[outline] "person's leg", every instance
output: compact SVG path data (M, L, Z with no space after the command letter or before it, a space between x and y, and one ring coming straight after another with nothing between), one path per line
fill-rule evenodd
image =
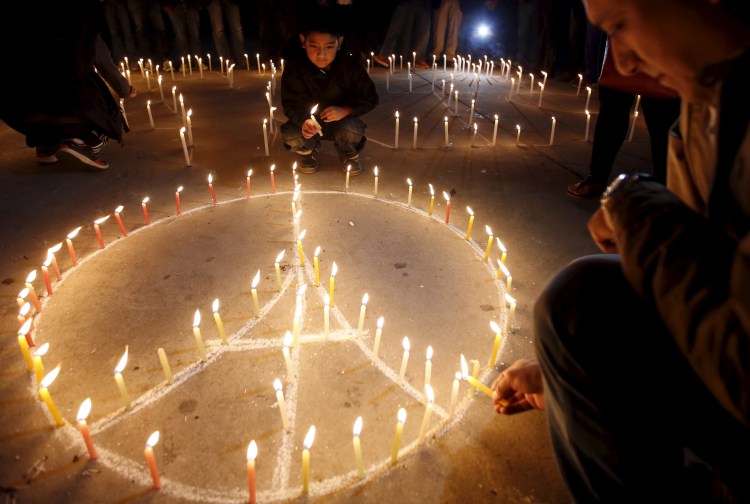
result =
M154 0L148 0L147 12L151 27L153 42L153 51L152 56L155 62L159 64L167 57L168 51L167 36L163 13L159 2Z
M662 183L666 184L667 159L667 148L669 131L672 126L677 120L680 114L680 99L662 99L643 96L641 101L643 109L643 114L649 133L652 157L653 173L656 179Z
M244 33L241 18L241 10L239 4L228 0L221 0L222 5L225 16L231 42L232 50L237 63L243 61L245 52Z
M133 25L133 33L138 53L137 56L145 60L151 57L150 46L148 39L148 34L146 24L146 17L144 0L127 0L127 6Z
M417 2L414 6L413 28L414 52L416 52L416 62L421 63L425 62L430 32L431 15L429 4L422 2Z
M131 24L130 15L125 1L116 1L117 16L120 27L120 31L122 35L122 39L125 46L126 55L133 66L135 65L138 58L137 51L134 41Z
M328 139L332 138L337 151L341 160L346 164L358 159L359 152L364 145L363 141L366 125L360 118L350 116L338 121L324 125L324 138Z
M463 15L460 6L460 2L457 0L451 0L448 5L447 32L447 36L445 44L445 52L449 60L455 57L457 53L458 41Z
M177 53L172 55L177 58L178 62L187 55L188 51L187 39L186 16L186 11L183 5L176 5L167 11L174 35L174 52Z
M230 57L230 54L227 40L224 28L224 20L222 8L222 3L218 0L211 0L208 4L206 8L208 12L212 31L212 35L215 47L218 55L226 60Z
M107 40L115 62L118 63L126 56L117 14L117 7L112 1L103 3L103 12L108 35Z
M432 52L436 57L436 59L440 59L445 50L445 39L448 22L449 4L449 0L442 0L441 4L435 12L433 30L433 45Z
M405 28L407 20L407 16L408 4L401 3L395 8L379 54L387 58L389 56L394 53L396 45L402 32Z
M188 39L188 44L191 56L192 57L199 56L202 54L200 34L200 12L197 8L190 6L186 6L186 20ZM198 61L193 61L196 66Z

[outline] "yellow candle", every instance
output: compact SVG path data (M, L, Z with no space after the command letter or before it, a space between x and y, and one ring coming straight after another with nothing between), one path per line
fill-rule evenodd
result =
M353 431L353 445L355 457L355 461L357 466L357 473L359 478L363 479L365 474L364 467L360 438L360 434L362 429L362 418L360 415L356 420L354 424Z
M281 417L284 430L287 430L289 427L289 423L287 411L284 397L282 384L279 379L275 379L274 383L273 385L276 391L276 395Z
M297 238L297 246L300 260L300 264L303 268L305 264L304 257L302 242L306 234L306 229L301 231Z
M490 397L493 395L492 390L479 381L476 377L468 374L468 366L465 358L462 353L461 357L462 377L472 386L472 390L470 391L470 395L473 395L473 391L477 388ZM479 370L475 366L475 369Z
M160 362L162 366L165 377L168 384L173 384L173 378L171 370L164 348L159 347L158 350L158 354Z
M41 305L35 290L33 286L33 282L36 277L36 270L33 270L27 277L25 282L25 286L29 289L29 293L33 304L37 312L41 312Z
M79 408L77 416L77 426L82 435L89 454L90 460L96 460L98 456L93 443L86 420L91 410L91 398L86 398Z
M410 178L407 179L408 189L407 206L411 208L412 194L413 186Z
M434 399L434 392L431 386L429 384L425 386L427 400L425 410L418 440L421 444L424 440L428 429L431 416Z
M43 378L40 384L40 396L47 406L55 421L58 426L64 425L64 421L62 418L49 393L48 388L57 377L60 371L61 365L60 364Z
M378 353L384 322L384 317L380 316L377 321L377 328L373 346L373 360L378 357Z
M348 193L349 191L349 182L350 178L351 164L347 165L346 175L345 186L345 192Z
M201 315L199 310L196 310L194 317L193 330L197 348L201 357L201 361L206 361L206 352L204 344L202 338L199 325L201 320Z
M403 429L406 418L406 411L404 408L400 408L397 415L397 420L396 431L395 435L391 458L391 463L394 464L397 462L399 449L402 435L403 435Z
M302 469L303 491L306 495L309 490L310 464L310 450L314 440L316 430L314 425L311 426L304 440L303 446L302 463Z
M327 293L324 298L324 335L325 339L328 339L330 331L330 297Z
M276 275L277 287L278 291L281 291L282 287L281 280L280 261L283 259L285 252L283 249L277 256L275 262L275 271Z
M374 189L373 193L376 198L378 194L378 168L379 167L375 166L374 171Z
M29 330L31 323L31 319L28 319L21 328L18 332L18 343L25 361L28 370L31 371L34 367L32 358L30 353L29 348L28 342L26 338L26 334Z
M502 336L500 328L495 321L490 321L490 326L492 330L495 334L494 342L488 366L492 368L495 364Z
M506 333L510 332L514 316L517 303L516 302L515 298L506 293L505 298L506 302L510 304L510 310L507 321L506 328Z
M256 488L255 461L258 453L258 449L255 440L252 440L248 446L246 457L247 457L247 466L246 464L248 480L248 504L256 504Z
M452 386L452 390L449 409L448 414L450 418L454 415L457 403L457 399L459 390L459 385L460 385L459 381L461 378L461 373L456 372Z
M330 306L334 306L334 286L335 276L338 270L335 260L332 265L332 269L330 278L329 283L329 288Z
M405 371L407 366L410 350L410 343L408 337L405 336L402 342L402 345L404 349L399 375L399 382L402 383L404 382Z
M512 276L507 268L500 259L497 260L498 266L498 270L497 279L500 279L501 274L505 275L506 279L506 292L510 293L512 282Z
M506 248L499 238L496 238L497 243L498 247L501 251L501 257L500 259L502 263L506 263L507 254L507 250Z
M363 329L366 312L366 307L369 297L366 292L363 296L362 300L360 313L358 327L357 332L357 336L361 336Z
M473 210L469 207L467 206L466 208L468 213L470 214L469 222L465 239L469 241L471 234L472 230L474 221L474 214Z
M472 359L471 362L473 368L471 378L472 376L475 380L478 378L480 369L480 364L478 360ZM472 392L476 392L476 387L473 387Z
M41 382L44 375L44 367L42 361L42 356L46 354L49 348L49 343L47 342L36 350L32 360L34 369L38 383Z
M433 213L435 198L434 193L434 189L432 185L433 184L428 184L429 186L431 196L430 200L429 209L428 215L429 213L430 217Z
M316 288L320 285L319 262L319 257L318 257L321 249L320 246L317 246L314 252L314 266L315 284Z
M432 364L431 360L433 355L433 350L431 346L428 346L426 353L425 374L425 385L431 385L431 376Z
M287 380L290 381L294 375L292 373L293 371L289 348L292 344L293 340L292 335L289 331L286 331L283 341L283 348L282 352L287 370Z
M488 261L491 251L493 240L493 234L492 230L489 225L485 225L485 229L488 235L488 240L483 261L486 262Z
M260 279L260 271L258 270L252 281L251 286L251 291L253 302L253 308L255 317L260 317L260 310L258 298L257 289L256 289Z
M126 349L115 369L114 377L119 389L125 408L126 409L130 409L131 401L128 392L123 379L122 373L126 366L128 358L128 346L126 346Z
M147 441L144 453L151 475L154 489L160 489L160 480L155 457L154 455L153 448L158 442L159 438L159 431L154 431Z
M300 305L298 304L295 309L293 321L293 329L292 333L293 339L293 346L299 346L299 340L301 317L301 311L302 309Z
M219 309L219 302L218 298L214 300L212 305L212 309L214 316L215 321L219 335L223 344L228 344L227 336L226 335L222 320L218 311Z

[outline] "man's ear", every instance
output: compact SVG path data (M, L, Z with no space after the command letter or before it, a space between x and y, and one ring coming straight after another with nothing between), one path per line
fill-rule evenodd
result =
M339 36L337 40L338 42L338 46L337 50L339 50L341 49L344 37L343 36Z
M305 36L302 34L299 35L299 36L301 43L301 44L304 48L305 40Z

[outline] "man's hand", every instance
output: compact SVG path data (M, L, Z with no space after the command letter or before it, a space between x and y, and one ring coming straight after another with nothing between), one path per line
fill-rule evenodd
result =
M606 253L617 253L618 251L615 235L605 218L604 213L601 208L598 208L589 221L588 226L591 236L599 248Z
M543 383L541 370L537 362L523 359L519 359L499 375L493 384L493 403L496 410L499 414L513 414L533 409L543 410L545 404L543 392Z
M306 119L302 125L302 134L304 138L308 139L313 137L318 131L314 123L311 119Z
M331 106L322 110L320 114L321 119L325 122L331 122L338 121L350 115L351 113L351 108L347 107L341 107Z

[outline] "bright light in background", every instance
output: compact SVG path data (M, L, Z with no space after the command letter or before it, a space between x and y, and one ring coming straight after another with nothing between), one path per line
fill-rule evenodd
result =
M482 37L480 38L485 38L491 35L491 32L489 26L485 24L480 24L477 28L476 32L477 36Z

